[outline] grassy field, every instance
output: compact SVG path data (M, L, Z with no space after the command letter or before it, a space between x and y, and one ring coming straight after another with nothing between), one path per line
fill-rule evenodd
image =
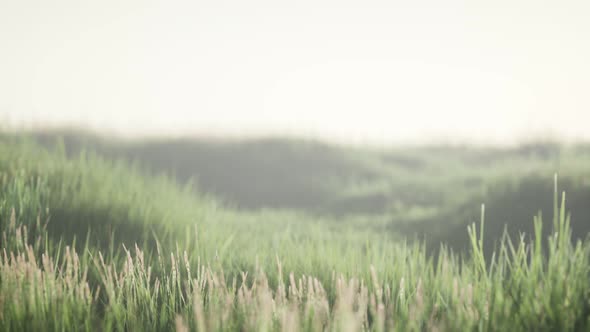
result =
M24 135L3 134L0 140L0 224L2 251L0 262L0 331L126 330L141 331L180 330L216 331L383 330L566 331L590 330L590 243L585 239L590 226L590 147L582 145L564 147L552 144L534 144L512 149L430 147L389 150L337 147L313 142L273 140L246 142L180 140L136 142L110 141L77 133L35 133ZM559 173L559 191L555 190L554 173Z

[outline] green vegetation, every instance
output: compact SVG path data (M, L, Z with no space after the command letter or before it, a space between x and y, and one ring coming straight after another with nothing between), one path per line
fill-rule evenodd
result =
M213 196L224 205L254 212L271 209L278 209L311 215L315 218L338 220L338 228L353 219L358 229L404 237L425 239L429 252L436 252L443 241L456 251L463 251L471 245L465 235L467 225L479 219L479 206L484 202L487 207L488 232L484 250L489 257L496 240L501 237L507 223L509 235L516 240L521 232L533 234L532 217L540 211L546 216L553 214L553 174L560 173L560 187L568 193L568 205L574 213L574 239L582 239L590 230L590 146L583 144L564 146L549 142L531 143L514 148L482 147L410 147L390 149L355 148L329 145L312 141L277 139L264 139L245 141L194 139L157 139L137 141L110 140L76 131L48 131L31 133L37 141L50 148L63 139L65 154L75 157L87 147L109 159L122 159L136 164L152 174L167 174L183 186L189 181L197 182L199 191ZM550 235L548 226L543 235Z
M0 260L0 331L93 330L206 330L287 331L310 330L391 330L573 331L590 330L590 242L585 241L590 214L588 206L590 151L587 147L554 147L525 150L474 150L443 148L390 151L358 150L291 142L291 159L280 158L277 153L262 164L278 171L269 173L253 162L265 156L261 151L243 171L236 160L219 158L251 181L253 173L268 174L279 191L294 185L321 203L290 202L299 196L280 196L266 207L262 202L267 189L254 189L251 204L239 204L240 191L233 196L203 184L208 169L189 152L168 155L151 152L172 150L154 143L87 141L76 147L69 143L55 145L43 140L5 135L0 141L0 224L2 253ZM533 225L528 237L501 236L506 221L502 217ZM573 219L565 212L565 197L552 196L550 174L561 172L560 187L567 190ZM304 168L315 152L323 157L320 176L312 180L296 167ZM382 209L372 213L349 207L358 201L370 202L377 192L384 203ZM213 154L232 146L225 158L243 151L239 143L208 145ZM467 247L465 253L438 246L452 236L465 238L456 248ZM529 210L537 197L547 196L550 204ZM437 238L426 242L404 240L410 234ZM293 177L277 170L288 169L281 161L292 166ZM241 190L256 187L256 183L240 182ZM466 224L481 219L478 229L472 224L467 233ZM486 202L485 223L479 203ZM196 177L197 187L185 180ZM544 216L534 217L541 207ZM205 161L213 165L214 157Z

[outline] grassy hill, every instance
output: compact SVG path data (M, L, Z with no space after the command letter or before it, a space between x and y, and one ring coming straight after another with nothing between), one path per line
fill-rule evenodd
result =
M75 155L87 148L109 159L126 160L153 174L167 174L181 185L192 182L197 184L198 191L214 197L225 205L243 210L279 209L334 219L353 216L387 221L370 223L365 226L374 230L427 239L430 248L437 249L442 241L458 251L470 245L463 236L468 224L479 219L481 203L487 205L487 215L490 225L488 253L492 248L493 240L501 238L505 224L511 236L517 236L522 231L531 234L532 217L542 210L545 216L551 216L553 209L553 174L559 174L562 189L568 191L570 207L576 212L575 236L582 239L590 230L589 192L590 188L590 145L563 146L552 142L526 144L513 148L432 146L380 149L336 146L314 141L275 138L240 141L204 139L156 139L140 141L110 140L76 131L33 132L35 139L48 147L62 141L66 154Z
M0 225L2 253L0 260L0 330L248 330L435 330L587 330L590 326L590 243L571 240L572 226L577 239L586 237L577 229L588 224L587 148L580 147L514 150L437 148L401 149L392 151L351 149L308 142L279 141L235 142L125 142L75 135L54 146L55 136L27 136L19 135L0 138ZM544 209L544 219L523 242L501 242L492 260L487 248L509 218L513 229L531 226L538 207ZM445 248L430 257L427 244L403 240L409 233L447 241L454 247L468 249L462 259ZM552 174L559 170L561 183L568 191L567 207L573 209L571 222L563 206L553 214ZM484 233L466 230L466 224L479 220L479 206L482 200L488 205ZM232 178L224 176L240 172L240 191L232 191ZM354 204L375 204L368 213ZM291 184L303 191L288 196ZM264 201L276 187L276 200ZM197 176L197 187L185 182ZM373 203L378 192L383 206Z

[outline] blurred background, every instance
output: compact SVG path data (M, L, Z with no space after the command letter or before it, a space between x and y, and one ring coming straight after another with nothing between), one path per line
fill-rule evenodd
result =
M588 230L590 211L590 93L590 1L496 1L487 4L470 1L303 1L289 2L267 1L40 1L25 0L0 2L0 120L5 136L25 132L47 147L62 139L70 156L87 147L108 158L139 162L149 174L167 173L183 184L193 178L201 191L238 210L285 210L337 220L353 220L359 228L426 238L433 249L442 241L463 249L467 240L465 225L479 218L480 203L487 203L488 236L499 237L508 222L513 233L532 230L532 217L540 211L552 215L554 173L560 173L560 188L569 191L575 234L583 238Z
M590 98L587 92L590 85L589 3L585 1L495 1L492 5L465 1L420 1L409 3L394 1L211 1L51 1L25 0L0 3L0 90L0 120L17 127L67 126L89 128L122 135L225 136L283 136L310 137L347 143L376 144L445 142L508 144L528 138L548 137L571 141L589 138Z

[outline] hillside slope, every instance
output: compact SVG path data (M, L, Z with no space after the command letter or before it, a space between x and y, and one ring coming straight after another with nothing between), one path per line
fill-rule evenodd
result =
M586 145L563 146L553 143L532 143L513 148L427 147L380 149L339 147L312 141L269 139L239 141L192 139L154 139L147 141L130 141L112 140L75 131L33 132L35 139L47 146L54 146L62 137L66 153L74 155L87 148L111 159L129 160L154 174L168 174L182 185L191 179L196 180L199 190L215 197L226 205L244 210L283 209L332 218L355 216L390 221L385 227L382 222L366 223L365 228L427 239L430 246L436 248L443 242L458 250L470 246L463 236L468 225L479 218L481 204L487 204L487 217L490 228L490 247L501 235L506 224L511 235L531 231L529 220L541 209L546 217L553 213L553 174L558 173L563 187L571 198L568 205L575 211L574 235L581 239L587 233L590 216L587 194L590 183L590 147Z
M464 237L470 242L469 255L462 259L447 251L440 251L434 263L421 244L410 244L388 232L377 231L389 224L375 217L321 217L292 211L264 210L256 212L230 209L192 187L181 187L174 178L150 175L142 166L131 166L125 161L116 161L91 152L66 153L62 144L49 150L26 138L0 138L0 331L186 331L280 331L288 329L299 331L343 330L406 331L410 330L579 331L590 328L590 242L572 243L570 223L561 210L550 242L540 235L528 242L516 242L513 253L505 242L494 258L494 265L488 270L482 240L487 236L475 230ZM511 204L518 200L518 195L506 196Z

